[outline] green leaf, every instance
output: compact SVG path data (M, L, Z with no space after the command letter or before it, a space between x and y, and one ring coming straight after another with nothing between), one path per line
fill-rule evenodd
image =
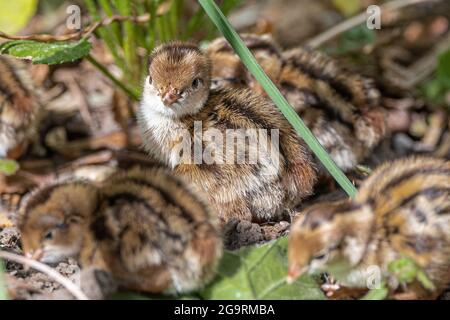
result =
M437 104L444 104L446 99L445 98L446 94L450 91L450 50L448 50L441 54L438 58L437 66L435 76L434 78L426 82L422 85L420 89L427 99Z
M361 4L360 0L332 0L333 5L343 14L346 16L350 16L353 15L358 12L361 8Z
M435 102L439 102L442 98L443 93L445 92L445 88L443 83L439 79L435 78L431 80L426 82L421 88L422 91L425 96L430 100Z
M36 11L38 0L15 0L13 1L1 1L0 20L0 31L9 34L15 34L25 27Z
M248 247L235 252L227 251L225 253L218 270L218 276L215 281L205 288L200 294L204 299L311 299L309 300L325 299L325 297L314 279L309 276L304 276L291 285L286 284L287 266L287 244L288 240L286 237L258 247Z
M360 299L362 300L383 300L387 298L389 293L389 291L385 283L381 283L383 284L379 287L381 288L373 289L372 289L366 294Z
M450 88L450 50L449 50L444 53L440 55L438 59L437 74L438 80L443 83L443 84L446 88Z
M429 290L434 291L436 288L434 284L422 270L419 270L417 274L417 280L421 283L423 287Z
M16 161L7 159L0 159L0 173L7 175L12 175L16 173L19 168L19 164Z
M410 259L406 257L405 257L398 259L391 262L388 266L388 270L397 277L397 280L402 283L409 283L411 282L415 279L417 272L418 269L415 263Z
M366 25L364 24L351 29L346 32L340 37L338 45L338 53L341 54L350 51L358 50L366 45L375 43L376 38L376 34L374 30L368 29Z
M199 0L199 2L205 10L210 18L228 41L240 58L243 63L256 79L274 103L280 110L296 131L304 140L328 171L346 192L349 196L353 197L356 193L356 188L334 162L309 129L283 96L272 81L270 80L249 50L245 45L224 15L214 1L210 0Z
M0 45L0 54L8 54L18 58L27 59L31 59L34 64L48 64L48 65L72 62L88 55L91 49L91 44L86 40L81 40L77 42L60 42L48 43L26 40L19 40L15 41L6 42Z
M8 297L5 283L4 282L4 270L3 263L4 262L0 261L0 300L8 300Z
M435 286L425 273L414 261L414 260L408 257L403 257L393 261L388 265L388 271L394 275L400 283L404 283L409 284L416 280L420 282L423 286L425 288L429 290L434 290Z

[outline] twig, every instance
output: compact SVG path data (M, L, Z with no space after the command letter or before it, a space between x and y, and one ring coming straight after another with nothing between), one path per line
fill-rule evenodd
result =
M101 21L97 22L92 25L87 27L80 31L63 35L56 36L47 34L27 35L21 36L9 35L1 31L0 32L0 37L11 40L30 40L42 42L51 42L60 41L77 40L81 38L81 37L85 38L91 35L98 27L105 26L117 21L132 21L136 23L144 23L150 20L150 15L146 14L146 15L135 17L122 16L118 16L118 15L106 18Z
M344 21L330 29L319 35L307 41L307 45L312 48L316 48L320 46L341 34L365 22L368 16L367 12L363 12L349 19ZM394 0L380 6L381 12L384 13L391 11L395 11L408 6L422 3L427 2L434 2L437 0Z
M117 22L131 21L132 22L141 24L147 23L151 18L150 14L146 14L139 16L127 16L115 15L106 18L91 25L80 31L68 34L56 36L47 34L29 35L19 36L9 35L1 31L0 32L0 38L3 38L11 40L30 40L42 42L51 42L60 41L77 40L81 38L87 38L101 26L106 26L112 23ZM167 13L170 9L170 2L168 6L166 2L160 5L156 13L157 17L161 16Z
M71 294L79 300L89 300L87 296L81 291L81 289L67 278L63 276L55 270L44 264L35 260L18 255L10 252L0 251L0 258L13 261L30 267L43 273L50 277L57 282L67 289Z
M114 155L113 151L108 150L105 150L94 153L91 153L85 156L77 158L77 159L64 165L57 169L59 171L58 172L66 170L71 170L73 171L80 167L84 166L93 165L104 164L112 160Z

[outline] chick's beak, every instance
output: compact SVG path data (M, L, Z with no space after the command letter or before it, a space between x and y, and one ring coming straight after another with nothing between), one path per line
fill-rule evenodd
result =
M308 271L308 267L305 267L301 268L296 264L291 264L289 265L288 274L286 279L286 283L291 284L297 280L297 279Z
M162 95L162 100L165 106L170 106L179 100L180 97L179 96L174 89L169 89L169 91L168 91Z

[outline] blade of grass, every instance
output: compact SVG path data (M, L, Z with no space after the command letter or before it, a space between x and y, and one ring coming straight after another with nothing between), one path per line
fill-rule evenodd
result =
M135 29L138 41L138 42L137 46L143 48L147 50L147 44L146 37L147 31L146 27L141 25L142 24L135 24ZM148 13L144 2L138 1L134 2L133 3L133 9L135 13L139 16L142 16Z
M237 33L230 24L219 8L213 0L198 0L210 18L237 53L244 64L262 86L271 99L284 115L298 133L305 141L324 166L349 196L353 197L356 193L356 189L346 176L337 166L309 129L307 127L273 83L268 77L256 61L250 51L245 45Z
M4 270L3 261L0 261L0 300L8 300L8 296L4 279Z
M179 37L178 36L178 27L177 29L178 23L178 18L180 3L182 3L178 0L172 0L170 12L170 21L172 37L175 38Z
M114 38L110 32L103 27L99 27L96 31L103 40L107 46L115 61L118 67L124 72L126 72L125 63L123 59L119 54L120 49L121 51L120 43L116 43ZM96 3L92 0L85 0L85 3L88 10L89 14L94 22L97 22L101 20Z
M171 28L170 19L170 10L169 13L166 15L162 16L162 20L164 31L165 29L166 41L174 39L173 38L173 36Z
M170 37L170 36L167 31L166 26L165 20L165 16L159 16L161 17L157 17L157 24L156 22L158 33L158 37L161 42L165 42L169 41Z
M222 5L220 7L224 15L227 16L230 12L231 10L235 8L239 5L241 4L242 0L226 0L228 1L223 1Z
M136 40L135 27L133 22L129 21L125 21L123 24L123 41L124 53L127 66L129 69L127 73L131 76L131 80L134 85L138 84L140 80L139 77L139 72L140 68L137 54L136 49ZM127 16L132 16L131 4L131 0L114 0L113 2L120 15Z
M186 30L183 34L182 36L183 40L187 40L187 39L191 38L195 30L198 30L200 26L204 21L204 15L205 15L204 11L200 8L190 19L187 24Z
M99 0L99 4L100 6L108 17L110 17L114 15L114 11L112 6L111 5L110 0ZM110 25L110 29L111 29L115 38L115 42L119 44L121 44L121 27L119 23L115 22Z
M147 40L148 44L147 50L150 51L155 47L156 41L156 36L157 20L156 16L157 6L156 0L147 0L146 3L147 10L150 12L151 19L150 19L147 27L149 31L148 32L148 36Z

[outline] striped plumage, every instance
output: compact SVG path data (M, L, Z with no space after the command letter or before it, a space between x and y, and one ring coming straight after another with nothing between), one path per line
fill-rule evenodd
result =
M434 297L450 284L450 162L438 159L426 158L409 158L385 164L379 168L364 182L355 198L351 201L320 204L306 210L292 226L289 247L290 271L291 277L303 272L326 271L336 275L343 285L361 287L365 287L365 276L354 277L357 273L374 265L379 266L385 275L390 262L407 256L420 266L438 289L434 292L429 292L416 283L410 287L418 298ZM336 265L341 265L340 271L336 273Z
M39 98L27 72L24 63L15 59L0 55L0 157L4 157L17 158L24 152L31 139L35 136L37 124L41 107L39 103Z
M150 72L151 83L146 81L139 113L140 124L146 149L154 156L192 183L199 191L207 194L210 202L224 222L232 218L248 220L273 220L312 192L316 174L307 148L275 106L248 90L240 89L210 89L210 65L207 57L194 48L181 43L171 43L156 50L151 59ZM177 159L181 142L195 140L195 123L202 124L199 130L204 137L215 132L223 137L223 141L202 138L202 151L215 149L215 162L209 162L203 157L195 164L193 157L195 151L186 159ZM267 139L271 144L276 142L271 130L279 130L279 149L259 159L257 163L251 162L249 157L256 155L261 145L244 138L248 129L267 129ZM200 77L203 85L199 88L188 93L173 105L167 106L161 101L159 89L174 86L174 91L189 91L189 88L177 88L193 81L193 77ZM245 150L245 159L241 162L233 161L229 162L226 157L235 155L234 150L227 154L226 146L230 140L225 141L228 130L235 130L236 140L231 141L240 150ZM170 50L176 52L161 59L160 52L166 53ZM174 59L174 54L184 50L184 56Z
M256 80L247 70L239 58L234 52L234 50L224 38L217 38L208 45L206 52L212 62L212 83L213 87L249 87L256 92L262 94L265 92ZM272 81L277 83L283 66L282 50L269 35L265 35L243 34L242 37L246 45L251 51L258 62Z
M350 170L366 158L385 134L385 117L380 106L380 94L372 80L361 76L342 67L334 60L319 52L302 48L296 48L283 52L269 35L261 36L249 34L243 34L242 39L255 56L258 62L312 131L331 156L338 166L345 170ZM259 94L264 94L263 90L242 64L237 56L223 38L219 38L211 43L206 51L213 63L213 79L222 86L235 86L247 86Z
M198 288L212 278L217 263L222 251L222 243L217 228L216 217L199 195L193 193L185 183L169 174L162 168L136 169L130 171L117 173L110 178L98 189L87 183L73 182L64 183L39 190L30 196L22 206L20 227L25 253L32 253L41 250L41 261L50 263L58 261L65 257L70 256L77 258L84 269L93 267L110 273L121 287L145 292L187 292ZM49 231L54 233L50 240L47 235Z
M297 74L305 77L304 82L297 81L293 84L300 89L308 87L307 82L319 82L311 85L316 93L329 102L330 104L337 101L339 103L338 108L346 103L350 103L353 105L343 109L348 109L377 107L380 103L380 93L376 88L373 80L347 70L336 60L329 57L322 52L300 47L283 52L284 67L280 78L280 82L287 81L289 85L289 78ZM329 101L333 96L335 99Z
M371 204L372 211L376 213L374 224L378 227L370 240L370 244L377 244L376 249L370 250L362 262L367 265L376 263L380 265L388 263L382 258L403 254L413 259L427 274L439 290L445 289L450 283L450 162L431 158L413 158L397 161L394 165L386 164L380 167L377 171L364 185L355 200L358 205Z

